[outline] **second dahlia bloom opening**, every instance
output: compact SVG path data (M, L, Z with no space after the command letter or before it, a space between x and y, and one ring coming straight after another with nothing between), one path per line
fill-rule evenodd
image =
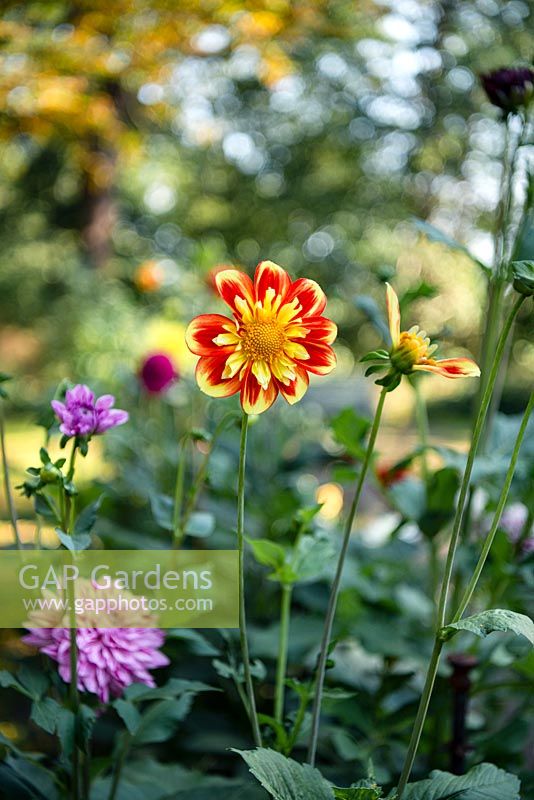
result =
M233 319L217 314L200 315L191 322L186 333L187 345L194 354L200 357L196 371L196 379L201 390L212 397L226 397L240 392L242 407L247 414L260 414L272 405L279 393L292 405L300 400L308 388L309 374L326 375L335 367L336 359L331 346L337 335L337 325L322 315L326 305L326 297L316 281L304 278L293 281L282 268L270 261L263 261L257 267L253 282L246 274L234 269L222 270L215 277L218 293L232 311Z

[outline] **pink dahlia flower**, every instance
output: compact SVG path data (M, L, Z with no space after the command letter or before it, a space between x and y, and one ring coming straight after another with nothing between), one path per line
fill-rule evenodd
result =
M169 660L160 650L166 636L161 629L153 627L123 627L126 623L144 625L155 623L155 617L147 612L141 611L133 612L120 609L99 613L90 610L77 614L77 623L80 627L76 631L77 651L77 685L79 690L96 694L102 703L107 703L111 697L119 697L125 688L132 683L142 683L152 688L156 684L149 670L169 665ZM70 631L68 627L59 627L67 622L67 612L49 609L45 611L32 612L26 625L30 633L22 638L26 644L36 646L39 650L57 662L60 676L67 683L71 682L70 659ZM76 582L76 601L90 601L96 598L111 599L115 598L132 599L130 592L114 589L97 589L87 580L81 579ZM52 592L44 591L44 596L57 597ZM89 627L99 623L110 627Z
M70 437L77 436L90 436L103 433L109 429L125 423L130 418L126 411L112 408L116 399L111 395L104 395L95 400L95 395L86 385L78 384L71 389L67 390L64 403L56 400L52 401L51 405L56 415L61 423L60 430L63 434Z
M79 690L96 694L102 703L107 703L111 697L118 697L129 684L142 683L151 687L155 686L154 679L148 670L168 665L169 659L158 650L164 643L165 635L161 629L131 628L88 628L76 630L78 654L77 673L78 677L77 684ZM60 676L67 683L71 682L70 659L70 631L66 628L37 628L30 630L30 634L22 638L25 643L38 647L40 651L57 662Z
M178 375L173 363L169 356L163 353L156 353L145 358L141 366L139 376L145 390L152 394L159 394L167 390L176 379Z

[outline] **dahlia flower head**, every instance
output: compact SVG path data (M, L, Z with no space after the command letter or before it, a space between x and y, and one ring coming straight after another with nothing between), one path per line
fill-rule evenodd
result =
M389 359L394 370L403 374L409 374L416 371L422 371L434 373L449 378L480 377L480 369L472 359L461 357L442 359L437 359L433 356L439 345L432 344L426 333L416 325L404 332L401 328L400 304L396 293L390 285L386 283L386 300L390 333L392 344L389 354Z
M79 691L94 693L102 703L107 703L111 698L120 696L125 688L133 683L142 683L152 688L156 685L150 670L169 665L169 659L160 651L165 639L164 631L156 627L145 627L155 624L156 620L149 612L119 610L106 613L84 612L76 616L78 627L76 631L77 651L77 687ZM37 647L39 651L57 662L59 675L65 683L71 683L70 654L70 629L66 626L68 612L48 609L31 613L26 623L29 634L23 637L23 643ZM106 589L98 589L88 580L79 579L76 583L76 599L117 598L118 590L113 587ZM129 592L120 590L122 598L133 598ZM51 592L43 591L43 596L58 597Z
M142 362L139 374L140 380L145 390L151 394L160 394L166 391L179 376L170 357L164 353L155 353L146 357Z
M271 261L263 261L257 266L253 282L247 274L234 269L219 270L214 277L218 293L232 311L233 319L217 314L207 314L196 317L188 326L186 340L188 347L199 359L196 370L196 379L200 389L210 397L228 397L239 392L242 407L246 414L259 414L268 409L280 393L290 405L299 402L309 386L309 374L326 375L335 368L336 358L331 346L337 335L337 325L322 315L326 305L326 295L315 281L305 278L292 281L286 271Z
M66 391L64 403L53 399L51 405L60 422L60 431L67 437L100 435L112 428L124 424L130 418L126 411L113 408L116 399L111 395L104 395L96 399L94 393L85 384L79 384Z

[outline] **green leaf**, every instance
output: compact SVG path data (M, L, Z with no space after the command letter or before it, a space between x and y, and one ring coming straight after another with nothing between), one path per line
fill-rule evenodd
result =
M422 481L416 478L406 478L390 487L388 493L396 507L406 519L411 520L419 521L422 517L425 511L426 502L425 491L425 487Z
M380 788L356 787L342 788L334 787L334 795L337 800L379 800L382 796L382 792Z
M37 492L34 497L34 505L36 514L38 514L48 519L57 519L57 513L50 498L45 495Z
M516 291L527 296L532 296L534 293L534 261L516 261L511 264L512 275L514 279L513 286Z
M164 494L150 493L150 505L155 522L162 528L169 531L173 531L174 527L173 519L174 507L174 500L169 496Z
M442 635L445 640L449 639L459 631L467 631L483 638L495 631L511 632L519 636L525 637L534 646L534 622L525 615L505 609L493 609L462 619L455 623L451 623L442 629Z
M369 352L364 356L360 359L360 363L364 363L369 361L382 360L389 360L389 354L386 350L380 349L382 350L377 350Z
M86 533L70 535L66 533L60 528L56 526L55 530L61 543L71 552L75 552L87 549L90 547L92 540L90 534Z
M56 732L59 738L63 755L65 759L68 759L72 753L75 740L76 724L75 715L70 709L62 708L58 714Z
M334 562L337 552L333 544L331 537L323 532L318 532L314 534L302 536L299 540L295 551L290 562L290 567L294 575L294 582L304 583L316 580L323 576L329 565Z
M32 706L31 718L37 725L50 734L55 733L59 717L62 708L53 698L47 697L43 699L35 701Z
M428 536L434 536L442 529L454 512L454 501L459 485L459 475L457 469L447 467L437 471L430 476L426 493L426 508L419 521L419 527Z
M171 678L164 686L152 688L140 683L131 684L124 690L124 697L131 702L137 702L158 699L168 699L177 697L187 694L195 694L207 691L219 691L213 687L198 681L192 681L176 678Z
M520 800L520 782L518 778L491 764L483 763L470 770L466 775L458 776L437 770L432 772L429 779L410 784L406 788L402 800Z
M168 699L152 704L141 716L140 722L133 732L133 744L137 745L163 742L170 738L178 725L188 714L193 701L193 695L187 694L178 699Z
M215 531L215 517L212 513L208 512L197 511L192 513L187 521L185 528L185 534L197 538L207 538Z
M490 274L491 270L488 266L473 256L467 248L448 235L443 232L431 224L423 220L417 218L413 218L414 225L420 232L424 234L429 241L445 245L450 249L460 252L467 256L487 273Z
M275 569L282 567L286 559L286 551L284 547L276 543L266 539L246 539L251 548L257 562L265 566L271 567Z
M370 427L369 420L358 415L354 409L350 408L346 408L339 413L331 422L331 426L334 437L337 442L344 447L349 454L358 459L363 459L365 452L365 447L363 443L364 438Z
M85 507L78 516L74 525L74 534L83 534L90 533L94 526L97 519L99 510L103 500L104 496L102 493L96 500ZM77 548L81 550L86 548Z
M36 669L25 664L23 664L17 672L17 678L20 682L22 686L29 691L33 699L37 700L41 698L47 690L49 686L49 677L41 670Z
M254 750L248 751L233 750L244 759L252 773L275 800L333 800L334 794L332 787L322 776L319 771L306 764L300 764L272 750L264 748L258 748Z
M133 734L137 729L141 720L141 716L137 708L133 703L123 699L119 699L112 703L118 714L124 722L129 733Z
M0 765L0 789L2 797L11 798L20 798L20 800L57 800L58 794L52 773L41 766L22 757L7 756L5 760Z

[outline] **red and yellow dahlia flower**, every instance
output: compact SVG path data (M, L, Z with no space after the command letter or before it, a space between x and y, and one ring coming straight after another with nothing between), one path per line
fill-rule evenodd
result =
M392 346L389 354L391 364L395 371L401 373L410 373L414 371L428 371L450 378L479 377L480 369L472 359L464 358L435 359L432 357L438 346L431 343L425 332L414 326L407 331L401 331L400 324L400 309L398 297L390 285L386 283L387 291L386 298L389 327L392 342Z
M360 360L367 362L378 362L367 368L366 375L374 374L388 368L387 374L375 382L391 392L398 386L404 374L408 375L418 371L432 372L450 378L479 377L480 369L472 359L464 358L434 359L437 344L432 344L425 331L420 330L419 326L414 326L407 331L401 331L400 322L400 308L397 295L390 285L386 283L387 291L386 298L391 344L390 350L377 350L369 353Z
M186 337L188 347L199 359L196 370L196 379L201 391L213 397L227 397L240 391L242 409L248 414L258 414L271 407L279 392L291 404L297 403L308 389L309 374L326 375L335 367L336 359L331 346L337 335L336 324L321 315L327 303L324 293L315 281L303 277L293 282L282 268L270 261L263 261L257 266L254 282L245 274L232 268L218 272L215 278L218 293L232 311L233 319L217 314L207 314L196 317L188 326Z

